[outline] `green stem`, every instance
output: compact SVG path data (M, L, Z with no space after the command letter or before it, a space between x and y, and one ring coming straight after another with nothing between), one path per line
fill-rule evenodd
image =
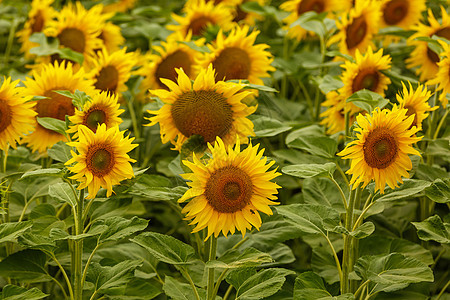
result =
M19 22L15 19L14 19L11 26L9 34L6 48L5 52L4 61L4 66L7 66L9 62L9 59L13 44L14 40L15 33L18 23Z
M352 227L352 231L355 231L359 225L362 221L366 212L377 202L373 202L371 203L363 210L361 214L358 218L354 224L353 229Z
M360 294L370 281L368 280L365 281L365 282L361 284L354 294L354 298L357 299L357 296Z
M231 286L230 284L223 298L221 299L223 300L227 300L230 295L233 288L232 284Z
M301 80L298 80L298 84L303 92L309 108L311 119L312 120L314 120L314 116L313 105L311 98L308 92L308 91L305 86Z
M70 280L66 272L60 263L57 259L55 255L52 253L46 253L50 255L53 260L58 266L61 272L62 273L69 291L70 297L70 299L74 299L73 289L72 288Z
M238 248L250 238L248 236L244 238L233 246L232 249L236 249Z
M339 259L332 243L328 237L329 236L325 235L324 236L328 243L333 254L334 259L335 261L339 276L341 284L343 281L343 274L340 263Z
M214 287L215 269L214 268L210 268L208 269L207 288L207 300L212 300L213 298ZM208 261L211 261L216 259L217 241L217 239L213 234L210 239L209 257Z
M450 284L450 279L442 289L438 295L435 300L439 300L449 286Z
M74 280L74 294L75 300L82 300L82 294L83 290L82 283L82 264L83 244L83 240L82 239L74 241L74 258L73 262L74 262L73 268ZM75 231L76 235L82 234L84 229L83 222L83 215L84 193L84 189L81 189L78 203L77 204L75 217L76 219L76 226Z
M439 132L441 128L445 122L449 112L449 111L448 107L444 115L441 119L437 127L433 136L433 140L436 140L438 137Z
M97 241L97 245L96 246L91 253L85 265L84 270L82 276L81 282L81 286L83 286L85 281L85 279L87 275L88 268L93 258L95 253L100 246L101 244L98 243L98 239Z
M345 141L348 141L350 138L350 114L351 113L347 112L345 114Z
M197 300L200 300L200 298L196 287L192 279L189 274L184 268L185 267L181 267L180 270L185 276L189 282L193 290Z
M216 296L221 283L228 272L228 269L225 269L220 275L215 285L214 290L212 295L212 299L215 299Z
M331 177L328 177L335 185L338 189L340 193L345 210L347 210L347 203L346 198L343 192L343 191L340 186L333 177L334 176L329 176Z
M64 295L65 300L66 299L68 298L67 296L67 292L65 290L63 286L56 278L52 277L50 278L59 286L61 290ZM53 291L53 288L52 289Z
M351 267L349 264L350 260L351 236L349 235L344 235L344 245L342 262L342 266L343 276L340 285L341 290L341 294L349 293L349 284L348 279ZM345 222L345 227L349 232L353 228L351 228L353 220L353 214L356 192L353 188L350 194L349 203L346 211Z
M350 185L347 177L345 173L336 161L336 167L338 171L341 175L341 176L345 182L347 184L345 185Z

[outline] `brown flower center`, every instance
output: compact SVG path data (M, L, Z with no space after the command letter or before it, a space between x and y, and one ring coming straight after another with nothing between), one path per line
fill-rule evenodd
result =
M383 18L386 24L390 25L394 25L399 23L401 21L407 16L409 8L409 2L405 0L392 0L385 5L383 11Z
M215 23L210 17L206 16L201 16L191 21L191 23L190 23L187 31L192 30L192 34L195 36L201 35L204 32L208 25L215 24Z
M447 27L440 29L435 32L434 35L437 35L438 37L442 37L446 39L450 40L450 27ZM439 56L433 51L429 48L427 48L427 55L429 59L435 63L438 63L440 60ZM433 34L429 36L431 37Z
M367 23L364 16L360 16L360 17L355 18L352 23L347 26L346 31L346 41L347 47L348 49L352 49L356 47L362 42L365 37L367 33Z
M216 81L224 80L243 79L247 79L250 74L251 66L251 62L249 57L246 51L235 47L226 48L220 52L220 53L212 63L215 70L217 74Z
M371 91L376 91L377 88L380 80L380 76L378 72L378 71L370 69L362 69L364 70L360 70L356 77L355 77L353 81L352 88L353 93L354 93L362 89L367 89Z
M297 11L298 15L304 14L305 12L314 11L318 13L320 13L324 11L325 9L325 4L323 0L304 0L300 2L297 8Z
M214 142L217 136L223 137L228 133L232 126L232 120L233 113L230 106L224 96L214 91L203 91L188 91L179 96L172 106L171 113L173 119L176 127L184 136L189 137L195 134L203 136L205 142Z
M7 101L0 99L0 133L2 133L11 123L11 109L7 102Z
M234 17L233 22L234 22L238 23L239 21L243 20L247 17L248 13L242 10L240 5L238 5L234 13ZM248 2L249 1L246 0L242 1L241 5L246 2Z
M36 107L37 117L49 117L65 121L65 116L68 115L70 116L74 114L75 110L71 99L65 96L58 94L52 90L68 90L62 87L60 88L58 87L51 90L46 91L43 95L49 99L42 99L37 101ZM54 131L46 129L40 125L42 130L43 129L47 130L51 134L59 134Z
M101 107L92 107L84 114L83 124L89 128L94 132L96 132L97 126L100 124L106 123L106 114L103 108Z
M366 162L369 166L373 168L384 169L388 167L395 159L397 155L398 149L397 141L390 131L386 128L381 127L375 129L367 136L363 146L364 158Z
M118 86L119 78L119 73L115 67L110 65L109 66L103 67L100 71L98 75L96 76L96 80L95 87L103 91L107 91L115 93Z
M61 46L67 47L71 49L76 52L83 53L85 49L85 38L84 33L80 30L76 28L65 28L57 36L59 40Z
M189 78L191 71L191 59L188 53L182 50L178 50L173 53L169 55L164 59L161 62L157 67L155 72L155 76L158 83L161 88L168 88L161 82L160 78L166 78L176 82L177 74L174 68L182 68Z
M44 19L42 15L42 12L39 10L34 17L32 22L31 23L31 29L32 33L41 32L44 26Z
M223 213L233 213L243 209L250 203L253 187L251 179L243 170L235 166L227 166L217 170L213 173L211 175L206 184L205 192L205 196L209 204L217 211Z
M86 167L94 176L98 177L102 177L108 174L113 168L115 163L114 154L113 150L110 145L106 144L94 144L89 146L86 155Z

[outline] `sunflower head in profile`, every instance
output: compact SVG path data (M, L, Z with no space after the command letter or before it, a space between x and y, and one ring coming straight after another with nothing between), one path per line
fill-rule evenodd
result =
M373 52L371 46L363 56L357 49L355 55L355 62L346 61L343 67L345 70L341 76L341 79L344 85L339 91L341 96L346 99L359 90L366 89L384 96L384 92L387 88L391 81L387 76L381 73L382 70L386 70L390 68L391 61L391 57L388 55L383 56L383 49L381 49L375 53ZM347 107L353 113L360 111L354 104L350 103Z
M34 33L38 33L43 31L49 21L52 20L56 13L56 12L51 6L54 0L33 0L31 3L31 8L28 14L28 18L24 25L23 29L18 32L17 36L21 45L20 51L24 53L26 57L32 56L28 52L31 48L39 46L38 44L33 42L29 41L30 36Z
M88 80L82 68L75 72L73 71L71 63L60 63L56 62L53 64L45 65L40 72L34 71L33 78L27 78L24 82L25 87L23 92L27 96L42 96L46 98L33 101L37 113L37 117L49 117L64 120L66 115L70 116L75 113L75 108L72 103L72 99L57 93L54 91L63 90L73 93L77 90L84 91L87 95L92 95L95 90L92 80ZM34 132L23 139L23 142L27 143L33 150L41 153L45 152L47 148L52 146L59 141L65 140L64 135L47 129L38 124Z
M245 25L241 27L237 26L229 33L228 37L224 37L223 31L219 31L216 41L212 45L208 45L212 53L206 53L203 58L199 61L198 67L201 69L207 68L211 63L217 74L216 80L247 80L253 84L263 85L262 77L269 77L268 71L276 71L270 64L273 60L271 53L266 50L270 47L266 44L254 44L259 32L255 30L249 34L249 26Z
M320 123L320 124L325 126L327 129L327 134L335 134L345 130L345 121L346 105L348 105L343 97L336 91L330 91L326 96L326 100L321 105L328 108L320 114L320 117L323 118ZM350 119L350 124L354 123L354 112L349 115Z
M78 138L78 126L83 125L90 129L95 133L99 124L106 124L106 129L120 125L124 121L118 116L125 111L118 105L118 95L106 92L99 92L101 93L96 93L92 96L91 101L86 102L81 110L76 110L74 115L70 116L69 119L74 125L70 126L68 133L74 133L74 138Z
M115 0L113 1L108 1L109 4L104 6L103 11L104 12L114 12L112 13L119 12L125 12L130 9L134 7L137 0Z
M125 41L124 37L122 36L120 27L116 25L111 22L105 22L102 27L101 30L99 37L102 41L104 46L110 54L111 53L117 51L118 51Z
M241 231L243 235L254 226L258 231L262 223L259 211L272 216L272 211L269 206L279 204L275 201L279 186L270 180L282 174L274 170L268 171L275 161L266 164L268 158L262 158L264 149L258 151L258 146L249 145L242 152L238 141L235 147L225 145L219 136L214 146L208 145L212 154L212 159L205 165L194 155L194 162L184 161L182 162L194 172L180 175L189 181L188 184L191 188L178 200L182 202L191 199L181 212L186 214L186 220L192 220L190 224L197 224L192 232L197 232L207 227L208 232L206 239L213 235L217 238L221 231L225 236L229 233L234 234L235 230Z
M406 60L408 68L413 68L418 67L415 72L419 77L420 81L425 81L434 78L439 71L438 63L440 60L439 55L430 49L427 42L418 40L417 39L421 37L430 37L434 35L445 38L450 40L450 16L446 11L444 7L441 7L442 16L441 23L435 18L431 10L428 10L428 16L427 20L430 25L420 23L412 29L418 31L407 39L407 44L410 45L415 46L415 49L411 52L410 57Z
M440 91L439 100L443 108L447 108L448 102L447 94L450 93L450 46L446 43L442 42L441 44L443 48L443 52L441 52L441 60L437 63L438 67L438 72L434 75L432 79L427 82L428 85L433 85L437 84L438 86L436 92Z
M49 21L47 28L43 31L47 36L56 37L59 41L60 46L64 48L68 48L79 53L83 54L85 61L88 61L95 53L95 49L98 49L102 47L102 40L98 38L101 32L104 20L101 13L103 5L97 5L88 10L87 11L79 1L74 4L70 3L66 6L58 13L56 15L56 19ZM51 58L51 62L58 61L62 61L58 54L54 54Z
M199 0L195 0L195 5L185 5L184 9L185 13L184 17L172 14L173 19L179 24L175 25L173 24L166 27L173 32L178 32L185 36L190 32L192 32L192 36L197 37L202 36L208 26L212 26L216 25L225 30L231 29L233 25L233 17L232 12L229 7L228 7L222 3L215 4L214 1Z
M215 82L215 74L211 64L207 69L201 71L192 84L189 78L182 69L177 69L178 77L176 82L166 79L161 80L170 90L154 90L150 92L158 97L165 103L162 108L157 111L147 111L151 114L156 115L149 118L150 122L147 126L160 125L161 138L163 143L172 142L179 151L184 142L193 135L201 135L206 143L213 143L219 136L227 145L234 144L238 136L246 144L250 135L254 135L252 122L246 117L255 111L257 107L249 107L240 101L250 95L250 91L241 91L242 85L224 81Z
M6 151L9 146L16 148L16 145L20 138L33 130L36 122L35 119L36 113L33 109L34 103L30 102L31 96L23 97L23 89L18 87L19 80L13 81L9 78L3 78L3 81L0 86L0 150Z
M120 93L127 90L126 82L129 78L131 74L131 70L136 62L134 53L126 53L126 47L110 54L104 47L99 53L98 51L96 60L92 60L89 65L91 69L89 72L88 76L93 79L96 89L113 93Z
M325 12L333 12L344 11L348 10L351 6L350 1L326 0L289 0L284 2L280 5L280 9L290 13L283 21L287 25L283 28L288 31L288 36L296 39L299 41L303 39L308 32L299 25L291 26L294 22L298 20L301 15L307 12L313 11L319 14Z
M399 103L399 109L407 109L406 116L414 115L414 119L411 126L416 126L420 130L422 130L422 122L427 118L429 114L427 112L435 110L439 107L438 106L432 107L429 106L428 101L432 93L424 86L419 84L415 91L409 81L409 88L402 82L403 89L402 93L397 94L397 100Z
M106 124L99 125L95 134L91 129L81 124L78 129L79 141L67 143L68 145L76 148L79 154L71 151L73 157L64 164L69 165L76 164L67 168L72 172L76 174L70 177L80 182L78 189L88 188L88 194L87 199L94 199L101 187L107 189L107 197L110 197L113 192L112 186L120 183L120 181L134 177L134 173L130 163L136 161L129 157L127 153L137 147L137 144L132 144L133 138L125 137L117 126L107 129Z
M420 155L421 154L410 145L419 141L423 137L415 137L418 127L411 127L414 120L414 116L406 116L407 110L395 107L392 111L385 109L381 110L377 108L369 115L364 116L360 114L356 117L357 127L355 128L357 139L349 143L344 150L337 154L346 159L351 159L351 165L347 173L352 175L351 182L353 190L361 184L364 188L370 181L375 180L375 191L379 190L383 195L386 183L393 189L398 186L398 182L403 183L402 176L409 178L408 170L411 170L412 164L408 154Z
M370 46L374 47L372 40L373 36L378 32L381 13L379 1L371 0L356 0L355 6L341 16L341 19L336 22L336 25L339 32L330 38L328 44L338 43L339 50L341 53L354 56L357 50L363 52Z

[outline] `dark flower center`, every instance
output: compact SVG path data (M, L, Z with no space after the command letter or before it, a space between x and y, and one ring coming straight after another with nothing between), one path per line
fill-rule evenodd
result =
M360 17L355 18L352 23L347 26L346 31L346 42L348 49L352 49L357 47L364 39L367 33L367 23L364 16L360 16Z
M101 124L106 123L106 114L104 110L100 107L91 107L85 114L83 122L83 124L89 128L95 133L98 125Z
M52 90L68 90L65 88L60 88L58 87L51 90L44 92L44 96L49 99L42 99L37 101L36 107L37 117L49 117L65 121L65 116L67 115L71 116L75 113L75 109L70 98L59 94ZM54 131L46 129L38 124L41 128L47 130L51 134L59 134Z
M2 133L11 123L11 109L7 102L7 101L0 99L0 133Z
M155 76L158 83L161 88L168 88L161 82L160 78L164 78L169 79L176 82L177 74L174 68L182 68L186 75L189 77L191 72L191 59L188 53L182 50L178 50L173 53L169 55L164 59L161 62L157 67L155 72Z
M196 36L202 35L208 25L215 24L215 22L210 18L206 16L201 16L191 21L190 25L189 23L188 31L191 30L193 35Z
M409 8L409 2L405 0L393 0L385 4L383 11L383 16L385 23L389 25L393 25L397 24L401 21L407 16Z
M391 163L395 161L398 151L398 147L396 139L388 129L380 127L373 130L366 138L366 140L363 146L364 158L366 162L369 166L373 168L384 169L388 167Z
M319 13L323 12L325 8L325 4L323 0L304 0L300 2L297 8L297 11L298 15L301 15L305 13L305 12L314 11L318 13Z
M366 69L364 70L360 70L360 71L354 79L352 85L352 89L353 93L354 93L362 89L367 89L373 91L377 89L380 80L380 76L377 70Z
M102 177L108 174L113 168L115 163L113 150L112 150L110 145L104 144L95 144L90 146L89 146L88 150L86 154L86 167L94 176L98 177Z
M212 63L215 70L217 74L216 81L223 80L243 79L247 79L250 74L251 68L251 62L247 52L239 48L233 47L229 48L226 48L220 52L220 53Z
M85 38L84 33L80 30L76 28L65 28L57 36L59 40L61 46L67 47L74 51L81 53L83 53L85 49Z
M98 75L96 76L96 80L95 87L103 91L107 91L115 93L118 86L119 78L119 73L115 67L110 65L109 66L103 67L100 71Z

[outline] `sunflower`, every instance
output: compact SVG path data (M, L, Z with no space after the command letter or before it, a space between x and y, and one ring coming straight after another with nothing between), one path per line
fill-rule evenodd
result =
M270 64L273 60L271 53L267 51L268 44L254 44L259 32L255 30L249 34L249 26L245 25L241 27L235 27L225 39L222 29L219 33L216 40L212 45L207 45L212 53L206 53L203 58L199 61L198 67L203 69L212 64L217 74L216 80L225 80L242 79L247 80L253 84L263 85L262 77L269 77L268 71L276 71Z
M337 154L345 159L351 159L351 166L347 173L353 175L350 182L353 190L362 183L363 189L371 180L375 180L375 191L379 190L383 195L386 183L393 189L398 186L398 182L403 183L402 177L409 177L408 170L411 170L412 164L408 154L420 155L421 154L410 145L422 139L414 134L420 129L411 126L414 120L414 116L406 116L407 110L395 107L392 111L385 109L381 110L377 108L369 115L364 116L360 114L356 118L358 128L353 129L356 131L357 140L350 142L343 151Z
M325 12L331 12L344 11L349 9L351 5L350 1L327 0L291 0L283 2L279 8L290 13L283 21L287 25L283 28L288 31L288 36L295 39L300 40L304 38L307 33L308 32L299 25L293 26L291 25L303 14L310 11L314 11L319 14Z
M187 183L191 187L177 202L183 202L191 198L190 202L183 208L182 213L186 213L186 220L192 220L191 224L196 224L193 233L208 227L207 240L213 233L216 238L222 232L226 237L229 231L233 235L236 229L244 234L253 226L259 230L261 224L260 211L268 215L273 215L269 205L277 205L276 199L277 189L281 187L270 180L280 175L276 170L267 171L274 164L274 160L267 164L267 158L262 158L264 148L258 152L259 145L255 146L250 145L241 152L239 142L234 147L225 145L223 141L218 137L214 146L207 144L212 154L212 158L205 166L194 154L193 163L186 160L182 162L193 171L193 173L181 174L182 178L193 181Z
M412 26L418 24L422 16L421 14L426 8L425 0L382 0L381 8L382 14L380 21L381 27L396 26L402 28L406 30L411 29Z
M440 61L439 56L428 47L428 42L417 40L417 38L424 37L430 37L434 35L445 38L450 40L450 17L445 10L444 7L441 7L442 15L441 23L435 18L431 10L428 10L428 25L421 23L413 27L417 32L407 39L407 44L416 47L411 53L410 57L406 60L408 68L413 68L417 67L416 72L422 82L434 77L439 71L438 62Z
M176 69L178 74L177 83L167 79L160 79L169 87L170 91L161 89L150 92L158 97L165 103L159 111L147 111L155 116L148 118L151 122L146 126L151 126L160 123L161 138L163 143L170 141L174 144L176 150L180 150L183 143L192 135L199 135L203 137L205 143L213 143L217 136L221 137L227 145L235 143L237 136L245 143L249 142L247 136L254 135L252 122L246 118L255 111L257 107L248 107L240 101L252 93L248 91L240 91L243 86L235 83L219 81L215 83L215 73L210 63L207 69L201 71L192 84L189 78L182 69Z
M82 68L75 72L73 71L72 64L64 62L60 64L56 61L53 65L51 64L43 66L41 72L33 71L33 75L34 79L28 78L24 82L25 87L24 92L26 96L43 96L48 98L34 101L37 117L50 117L65 121L65 115L71 116L75 113L75 109L70 98L66 97L55 92L55 90L65 90L73 93L77 90L83 91L90 95L94 93L93 81L85 79L85 73ZM47 148L52 146L59 141L65 140L64 135L58 133L47 129L38 124L34 132L23 139L24 142L31 146L32 150L44 153Z
M103 44L107 50L111 53L119 50L122 45L124 44L125 40L121 33L121 31L120 27L116 25L111 22L105 22L101 30L99 37L102 40Z
M24 53L26 57L31 56L28 52L31 48L39 46L38 44L29 41L30 36L34 33L42 32L45 27L49 21L55 16L56 12L51 6L54 0L33 0L31 4L31 9L28 14L28 19L24 25L23 29L17 33L17 36L21 45L20 51Z
M391 57L388 55L383 56L383 48L374 54L370 46L364 56L357 49L355 55L355 62L346 61L343 67L345 70L341 76L341 79L344 85L343 87L339 89L340 95L345 99L349 98L354 93L360 90L365 89L372 91L384 96L384 92L387 88L391 81L388 77L381 73L380 71L390 69ZM356 113L360 110L356 106L350 103L348 107L352 113Z
M439 99L443 107L446 108L448 103L447 93L450 93L450 45L445 43L441 43L444 50L441 54L442 58L443 57L437 65L438 67L438 71L434 78L428 81L428 85L438 84L438 87L436 91L441 91Z
M102 91L106 91L114 93L120 93L127 90L126 82L129 78L131 74L131 70L136 63L134 53L126 53L126 47L113 53L109 54L105 47L102 50L97 53L97 59L91 61L91 71L89 71L88 77L93 79L95 83L94 84L97 89Z
M339 132L345 130L345 108L347 104L345 100L335 91L330 91L326 96L326 100L321 105L328 108L320 114L320 117L323 118L319 124L326 126L327 130L327 134L334 134ZM350 114L350 125L354 120L354 114Z
M439 106L431 107L429 106L428 101L431 95L430 90L429 92L425 86L419 84L416 90L414 91L410 82L409 85L409 89L402 81L403 91L401 95L401 93L397 94L397 99L399 103L399 109L407 109L406 116L414 115L414 119L411 126L416 126L420 130L422 130L422 122L430 115L426 112L436 110Z
M135 160L130 158L127 153L137 147L137 144L132 144L133 138L125 137L117 126L107 129L106 124L99 125L95 133L84 125L80 125L78 129L79 141L67 143L68 145L76 148L79 154L71 151L73 157L64 164L69 165L76 163L76 165L67 168L75 174L69 178L75 179L81 183L77 188L80 189L88 188L88 194L87 199L94 199L100 187L107 188L107 197L110 197L113 192L112 186L119 184L121 180L133 178L134 174L130 162L135 162Z
M101 15L102 5L93 6L90 10L86 10L80 2L76 2L75 4L70 3L66 6L56 15L56 19L48 22L48 26L43 32L48 36L58 38L60 45L61 46L83 54L86 62L95 54L95 49L101 48L102 44L102 40L98 38L100 34L103 25L104 19ZM52 55L51 61L60 60L59 55Z
M103 12L125 12L130 9L134 7L137 0L115 0L114 2L107 5L103 7Z
M373 47L372 38L377 33L381 15L380 6L379 2L374 0L357 0L354 8L351 8L349 12L342 15L340 20L335 23L339 32L330 38L328 44L330 45L337 42L341 53L351 55L353 56L357 50L364 52L369 46Z
M17 141L23 136L33 130L35 123L35 119L36 113L33 109L33 103L29 101L31 98L30 96L26 97L22 97L22 88L16 88L20 80L12 81L10 77L4 78L0 88L0 149L6 151L9 146L16 148Z
M201 36L209 25L216 25L225 30L231 29L233 25L233 17L232 12L229 7L221 3L216 5L213 1L207 2L204 0L196 0L196 5L190 5L183 7L186 14L184 17L172 14L173 19L179 24L177 25L168 25L167 28L172 31L179 32L184 36L186 36L190 30L193 36Z
M91 129L95 134L98 124L106 124L107 129L113 127L120 125L123 122L119 115L125 111L119 107L117 94L112 94L108 92L99 92L101 93L96 93L92 96L92 100L85 103L82 110L76 110L74 115L70 116L69 119L74 125L70 126L68 133L74 133L74 138L76 138L78 134L78 128L81 124Z

